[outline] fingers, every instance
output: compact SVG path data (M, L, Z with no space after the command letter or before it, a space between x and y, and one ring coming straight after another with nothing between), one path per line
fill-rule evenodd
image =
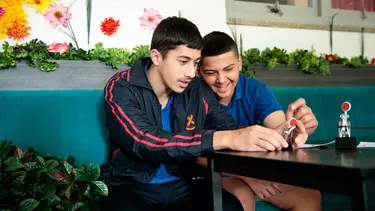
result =
M281 186L280 188L280 184L276 183L271 183L272 187L276 189L279 193L282 193L283 192Z
M304 98L300 98L298 99L294 102L290 104L289 104L286 114L287 121L288 120L294 116L294 112L301 107L307 104L306 103L306 102Z
M261 193L263 192L255 192L256 196L257 195L259 199L264 200L265 198L265 196Z
M299 120L297 120L296 123L296 129L298 129L299 133L306 133L306 130L304 124Z
M275 151L277 148L278 150L278 148L271 144L267 141L262 139L260 139L258 144L256 145L259 147L268 151Z
M302 122L305 126L306 130L308 134L312 134L318 126L318 122L310 107L309 107L305 105L305 106L300 107L294 114L296 119L302 121Z
M304 124L307 134L309 134L309 135L313 133L316 129L318 126L318 121L315 119L314 119L306 123L304 123Z
M275 188L274 189L270 183L266 188L266 192L268 192L269 196L273 196L276 195L277 191Z
M281 188L277 186L279 185L272 183L270 183L266 182L269 184L263 184L259 186L263 186L256 189L258 189L255 193L259 198L263 200L270 197L275 196L277 194L278 194L282 193ZM277 187L279 188L276 188Z
M307 141L308 135L306 131L305 127L301 121L297 120L296 127L295 133L296 131L297 133L297 135L295 139L294 140L294 144L297 146L299 146L303 144Z
M313 118L314 118L314 116L312 112L311 108L305 105L303 106L302 106L295 110L294 117L295 118L299 120L300 120L305 116L308 114Z
M307 141L308 137L307 133L303 133L305 134L298 134L294 141L294 145L298 147L299 146L303 145Z
M264 147L268 150L273 151L277 149L278 150L279 150L283 147L287 147L288 145L284 138L278 133L274 130L267 128L259 126L254 128L254 133L255 131L256 135L260 141L257 145L263 147Z
M306 102L304 98L300 98L298 99L290 105L291 109L295 110L298 109L298 108L303 106L306 105Z

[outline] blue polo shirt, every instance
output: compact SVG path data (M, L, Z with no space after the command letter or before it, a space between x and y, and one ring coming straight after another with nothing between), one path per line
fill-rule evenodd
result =
M248 126L254 125L259 123L263 124L264 119L270 114L276 111L282 110L281 104L279 104L271 90L268 88L266 84L254 78L247 78L241 73L236 87L235 92L228 106L222 105L226 112L232 115L237 124Z
M179 178L180 177L170 176L166 170L165 165L161 163L158 171L154 178L150 181L150 184L160 184L175 181L181 179ZM173 94L174 96L173 92L169 97L167 105L163 108L161 112L162 122L162 129L169 132L172 132L171 127L170 117L171 113L171 108L173 100ZM150 65L150 60L144 68L145 73L146 73Z

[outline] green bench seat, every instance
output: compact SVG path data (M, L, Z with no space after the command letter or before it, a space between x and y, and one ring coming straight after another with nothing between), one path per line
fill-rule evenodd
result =
M0 140L9 139L23 149L31 146L39 151L63 157L69 155L75 156L77 163L84 164L91 163L97 165L103 164L107 158L107 132L104 124L103 103L103 90L98 88L93 90L44 90L28 91L24 90L16 91L0 90ZM347 101L351 102L352 108L349 114L353 126L375 126L375 114L374 110L375 98L375 86L368 86L364 87L310 87L288 88L271 88L285 111L289 103L300 97L304 97L309 105L313 110L320 124L315 133L309 137L308 143L317 143L321 140L332 140L337 134L337 126L341 112L340 107L342 102ZM324 194L324 210L333 210L343 204L337 195ZM360 137L366 137L375 139L375 131L365 130L353 130L352 135ZM272 205L262 202L258 202L257 210L266 211L278 210Z

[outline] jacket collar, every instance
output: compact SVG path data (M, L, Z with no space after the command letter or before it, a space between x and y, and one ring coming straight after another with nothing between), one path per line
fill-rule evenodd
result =
M130 71L130 74L129 83L133 85L138 86L152 90L152 88L149 82L146 74L144 69L151 61L152 63L151 58L147 57L149 58L143 58L136 61L129 71Z

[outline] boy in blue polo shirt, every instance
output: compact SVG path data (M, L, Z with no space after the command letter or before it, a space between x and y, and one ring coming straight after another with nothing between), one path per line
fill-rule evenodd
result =
M216 94L221 105L235 120L239 125L253 126L251 138L260 140L271 144L275 138L270 135L264 136L264 127L274 129L287 120L293 117L301 121L304 125L308 134L313 133L317 127L318 123L310 108L306 106L305 100L301 98L289 105L286 115L271 91L266 84L254 78L247 78L240 73L242 66L242 62L236 44L232 38L226 34L221 32L212 32L204 37L204 45L201 54L201 59L199 71L199 75ZM255 210L255 195L262 200L264 200L284 210L297 210L312 211L321 209L321 197L319 191L271 182L258 180L251 178L223 173L223 187L228 191L235 195L241 202L244 210ZM293 145L298 146L304 143L306 139L301 140L295 139ZM199 158L197 162L204 165L205 161ZM256 125L260 122L263 126Z

